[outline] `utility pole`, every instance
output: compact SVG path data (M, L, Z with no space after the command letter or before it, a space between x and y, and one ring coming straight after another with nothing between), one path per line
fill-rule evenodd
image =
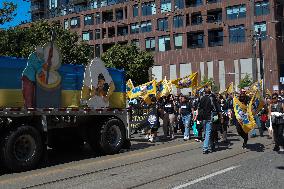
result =
M255 0L250 0L250 4L251 10L250 14L251 20L251 33L250 31L251 39L252 55L252 78L255 83L258 79L257 78L257 63L256 46L256 35L254 25L254 12Z
M258 32L259 46L259 50L260 66L260 74L262 82L262 89L263 97L265 97L265 92L266 94L265 88L264 73L263 57L262 44L262 37L261 28L258 28Z

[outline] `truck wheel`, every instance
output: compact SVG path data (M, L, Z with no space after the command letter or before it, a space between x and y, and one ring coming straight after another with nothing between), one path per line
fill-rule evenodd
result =
M115 119L111 119L107 121L106 121L101 128L100 145L100 146L102 150L105 154L113 154L118 153L121 149L125 141L125 129L123 124L119 120Z
M1 158L5 167L14 172L23 171L29 170L35 168L38 164L42 156L43 152L43 145L41 136L39 132L34 128L30 126L20 126L16 130L8 132L6 135L4 135L1 141Z

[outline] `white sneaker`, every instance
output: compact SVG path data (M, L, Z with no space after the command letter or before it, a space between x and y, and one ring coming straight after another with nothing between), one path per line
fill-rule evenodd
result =
M150 142L154 142L154 138L151 136L150 135L149 140Z
M174 139L175 137L173 133L171 136L171 139Z
M184 140L189 140L189 136L184 136Z
M146 139L148 140L149 139L149 135L146 135L145 138Z

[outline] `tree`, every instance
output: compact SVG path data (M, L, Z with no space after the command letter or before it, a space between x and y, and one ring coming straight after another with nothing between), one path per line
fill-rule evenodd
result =
M17 7L17 5L11 2L5 1L0 5L0 25L2 25L6 22L9 22L10 21L16 16L15 11Z
M50 40L51 33L52 28L56 33L56 42L59 47L61 51L63 63L78 64L87 64L91 55L92 55L92 50L88 44L79 41L79 37L77 33L66 30L59 26L55 23L49 23L46 21L33 22L28 28L16 28L5 30L0 31L0 55L5 56L9 56L22 57L27 58L32 51L39 45L43 46L47 42Z
M219 88L215 83L214 79L212 78L208 78L205 76L203 76L201 83L201 85L203 85L207 83L211 86L211 88L212 92L216 93L219 92Z
M135 85L146 83L149 79L148 70L154 65L154 61L153 56L152 54L146 51L142 51L138 49L135 45L121 45L117 44L112 47L102 54L102 59L106 64L107 67L110 67L120 69L124 69L126 72L126 80L131 79Z
M239 86L238 84L238 88L243 89L252 85L253 83L252 79L247 73L243 79L241 79Z

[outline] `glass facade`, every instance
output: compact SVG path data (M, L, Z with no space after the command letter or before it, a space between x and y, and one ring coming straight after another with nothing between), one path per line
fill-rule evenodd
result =
M72 19L71 17L70 26L72 28L76 28L80 27L80 17L73 17Z
M166 36L160 36L158 39L159 51L162 52L166 51L171 50L170 41L170 36L168 35Z
M184 2L184 0L175 0L175 8L176 10L183 9L185 7Z
M139 6L138 5L134 5L133 8L133 17L137 17L138 16Z
M135 24L131 24L130 28L130 32L131 34L138 33L139 33L140 28L140 24L138 23L133 23Z
M94 15L92 14L88 15L85 15L84 18L84 25L93 25L94 23Z
M198 31L200 32L191 32L187 33L187 47L190 48L203 48L204 46L204 32L202 31Z
M231 6L226 8L226 11L227 19L231 20L241 18L245 18L246 16L246 6L244 5L238 5L236 6Z
M245 42L246 37L245 34L245 29L244 25L237 25L239 26L235 26L229 27L229 42L232 43L238 43Z
M85 41L93 40L93 32L91 31L85 31L87 32L82 32L82 40Z

